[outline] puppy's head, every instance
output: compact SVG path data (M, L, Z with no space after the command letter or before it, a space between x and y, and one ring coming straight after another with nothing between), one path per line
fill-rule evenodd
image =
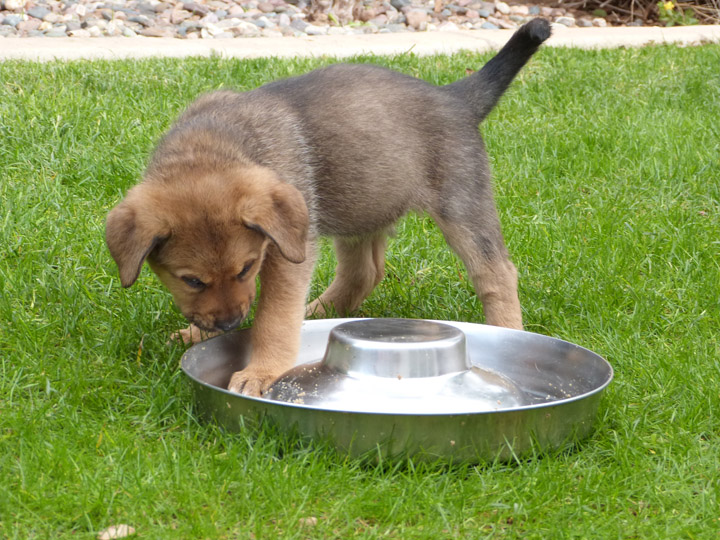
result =
M172 294L176 304L187 319L204 330L229 330L239 325L248 314L256 292L255 280L268 249L276 250L281 256L294 263L304 262L308 227L308 213L303 197L297 189L279 180L272 171L259 167L244 167L238 170L210 173L196 170L185 172L186 178L170 180L149 179L131 189L124 200L109 213L106 225L106 239L110 252L118 266L122 285L127 288L136 281L145 260Z

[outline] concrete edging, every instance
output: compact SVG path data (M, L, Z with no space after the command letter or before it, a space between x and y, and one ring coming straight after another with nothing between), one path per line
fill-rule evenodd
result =
M410 52L420 55L457 52L463 50L482 52L499 49L512 35L513 30L472 30L474 31L396 33L357 35L267 38L242 38L218 40L185 40L170 38L107 38L0 38L0 61L9 59L38 61L92 59L123 59L128 58L209 56L215 54L223 57L246 58L273 57L309 57L328 56L340 58L363 54L392 55ZM547 42L548 46L594 49L621 47L636 47L652 44L670 43L686 46L720 42L720 25L676 27L667 28L645 27L567 28L553 23L553 35Z

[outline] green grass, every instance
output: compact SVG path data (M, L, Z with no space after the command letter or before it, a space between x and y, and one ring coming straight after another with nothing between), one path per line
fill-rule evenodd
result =
M212 59L43 64L6 62L0 68L0 538L91 538L110 524L129 523L141 538L716 538L720 529L720 360L720 45L692 48L661 47L596 52L544 49L533 59L482 128L493 164L497 200L507 242L520 274L520 293L527 329L577 342L607 357L617 373L602 402L596 432L579 447L508 463L485 463L478 466L354 461L263 428L235 435L196 421L188 385L177 368L182 347L165 345L169 333L184 323L165 292L147 268L134 288L122 290L103 240L104 216L141 173L151 147L173 118L200 92L221 87L248 89L275 78L305 72L332 60L236 60ZM386 279L362 307L359 315L414 317L481 321L481 308L457 258L447 250L436 227L422 216L411 216L402 222L389 248ZM440 83L452 81L488 58L463 54L450 57L362 58ZM327 243L312 287L316 293L330 281L334 263ZM299 526L300 518L318 517L316 526Z

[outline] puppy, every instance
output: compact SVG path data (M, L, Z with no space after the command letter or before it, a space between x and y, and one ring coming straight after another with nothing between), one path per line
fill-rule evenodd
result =
M386 235L396 220L411 210L428 212L465 264L484 309L487 324L520 329L522 325L516 270L508 256L494 204L487 156L477 128L520 70L550 34L549 23L537 18L519 29L501 51L476 74L441 88L411 77L371 65L335 65L293 78L277 81L245 93L221 91L205 95L192 104L158 144L144 177L107 216L106 240L125 288L135 283L145 260L170 291L183 315L198 328L211 332L232 330L242 322L253 304L259 275L261 291L251 335L252 353L248 367L232 375L228 389L257 397L294 362L299 348L301 323L306 313L324 315L331 305L340 315L354 311L383 278ZM327 290L306 308L305 304L316 256L316 239L321 235L333 236L338 263L335 278Z

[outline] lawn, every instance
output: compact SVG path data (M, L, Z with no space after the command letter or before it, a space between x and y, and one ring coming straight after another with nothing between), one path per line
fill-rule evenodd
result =
M450 466L438 463L356 461L264 428L233 435L196 419L189 388L178 367L182 346L165 344L170 333L184 323L168 295L146 268L136 286L123 290L103 240L105 214L139 177L154 143L174 118L198 93L222 87L249 89L276 78L302 73L334 60L239 60L209 59L55 63L0 62L0 514L0 538L93 538L107 526L124 522L136 528L138 538L604 538L716 538L720 529L720 88L720 45L691 48L659 47L594 52L545 48L532 60L482 127L494 170L496 197L508 246L520 273L520 294L527 330L574 341L607 357L617 373L602 402L594 434L577 447L510 462ZM401 223L388 251L387 277L359 311L360 316L405 317L482 321L481 307L459 261L446 248L438 229L424 216L410 216ZM364 57L353 60L379 63L440 84L457 79L489 57L461 53L452 57ZM313 284L314 295L330 282L334 261L326 244Z

